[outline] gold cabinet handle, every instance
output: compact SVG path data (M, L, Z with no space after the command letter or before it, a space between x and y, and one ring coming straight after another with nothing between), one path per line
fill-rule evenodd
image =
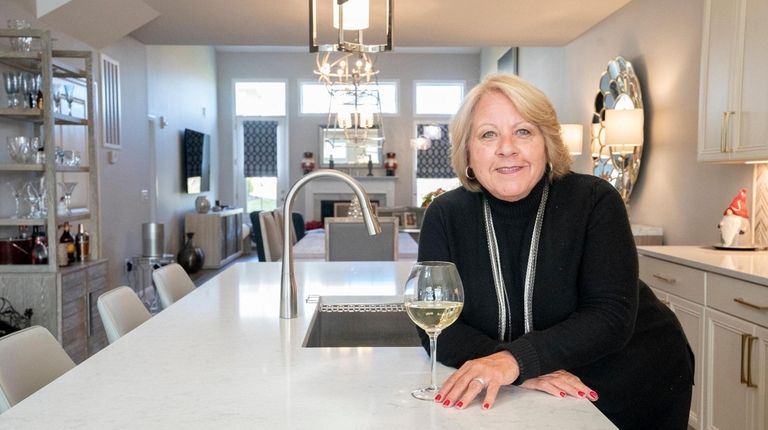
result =
M733 301L737 303L741 304L760 311L768 310L768 306L763 306L754 304L747 301L742 298L734 298Z
M654 273L651 275L655 278L659 279L668 283L673 284L677 281L675 280L677 279L668 277L655 273Z
M752 380L751 365L752 349L753 341L759 338L755 336L749 336L747 343L747 379L746 383L747 387L756 388L758 387L756 383L755 385Z
M729 138L729 128L730 122L729 120L731 115L735 113L734 111L724 111L723 114L722 125L721 129L720 152L727 153L727 146Z

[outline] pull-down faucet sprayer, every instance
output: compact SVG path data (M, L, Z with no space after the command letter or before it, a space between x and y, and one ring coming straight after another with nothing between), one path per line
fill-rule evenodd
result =
M292 228L292 207L297 193L303 185L312 180L321 177L329 177L341 180L350 186L360 203L365 224L369 235L375 235L381 232L378 220L374 214L366 192L360 183L350 176L339 171L331 169L321 169L304 176L294 184L287 195L283 211L284 218L281 284L280 317L285 319L296 318L297 314L297 300L298 292L294 272L294 263L292 245L290 232Z

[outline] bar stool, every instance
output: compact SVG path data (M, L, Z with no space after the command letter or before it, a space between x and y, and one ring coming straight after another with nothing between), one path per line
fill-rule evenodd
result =
M118 339L140 325L144 322L150 319L151 315L135 292L129 286L121 286L102 294L97 300L97 307L106 332L107 338L110 344L114 343Z
M0 413L8 409L73 368L75 364L57 341L46 328L39 326L32 326L0 338Z

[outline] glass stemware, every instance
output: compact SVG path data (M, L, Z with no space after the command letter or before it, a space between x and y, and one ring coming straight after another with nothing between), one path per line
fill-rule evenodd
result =
M63 85L64 91L64 97L68 104L68 115L72 116L72 104L74 100L74 85L72 84L65 84Z
M436 362L437 338L441 331L456 321L463 307L464 297L463 285L455 265L450 262L434 261L416 262L412 268L405 285L404 304L409 318L429 335L430 343L431 371L430 386L416 390L411 393L415 398L423 400L433 400L439 389L436 383Z
M60 113L61 113L61 106L62 94L61 85L56 84L52 86L52 93L55 106L55 112Z
M14 184L10 182L6 182L11 191L11 193L15 200L15 212L12 218L17 219L21 217L20 212L20 200L22 196L22 188L17 188Z
M40 196L39 192L33 183L27 182L24 187L26 194L26 199L29 205L29 213L27 214L27 218L40 218Z
M15 72L11 71L12 72L3 72L4 87L7 97L7 107L15 107L19 106L19 101L17 95L20 90L20 73Z
M66 215L72 215L71 206L71 197L77 183L78 182L61 182L57 183L61 186L64 196L64 202L66 209Z

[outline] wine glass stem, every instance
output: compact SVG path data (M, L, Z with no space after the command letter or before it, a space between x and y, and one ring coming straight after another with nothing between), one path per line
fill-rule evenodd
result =
M436 366L437 337L439 333L429 333L430 346L431 368L431 376L430 389L437 391L438 389L437 383Z

